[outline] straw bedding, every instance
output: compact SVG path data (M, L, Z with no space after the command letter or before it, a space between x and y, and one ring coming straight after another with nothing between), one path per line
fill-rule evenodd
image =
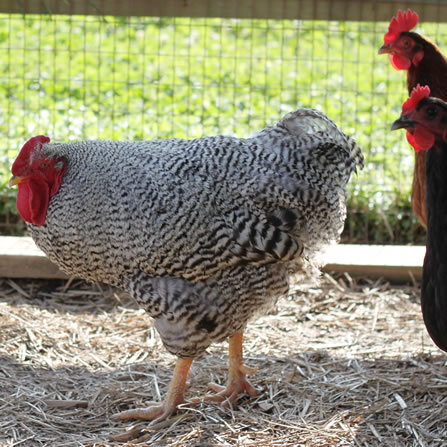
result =
M128 445L187 446L447 446L447 380L445 355L435 347L427 335L421 318L418 285L393 286L383 281L353 281L347 274L336 279L326 274L321 284L295 290L287 300L282 300L272 313L250 324L246 333L245 349L246 365L259 370L250 379L260 392L256 398L241 397L238 408L224 408L209 402L193 406L184 404L176 416L152 428L145 422L112 421L110 416L116 412L162 398L167 389L175 359L164 350L148 316L124 294L78 281L16 281L0 278L0 446L107 446ZM212 346L206 354L193 363L186 398L204 395L208 381L223 383L226 379L227 355L226 344Z

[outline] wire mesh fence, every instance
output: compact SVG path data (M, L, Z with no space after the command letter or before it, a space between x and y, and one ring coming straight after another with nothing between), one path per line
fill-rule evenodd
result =
M23 232L23 225L14 212L14 196L6 187L11 163L26 140L37 134L46 134L54 141L72 141L82 139L111 139L128 140L176 137L191 138L215 134L248 136L279 120L282 115L299 107L312 107L323 111L344 131L354 136L364 150L367 166L351 183L349 189L349 215L343 239L352 242L383 243L424 242L424 232L411 213L409 201L414 156L401 132L390 133L391 122L399 116L402 103L407 96L404 73L392 70L387 58L377 54L389 22L157 17L134 17L0 14L0 166L2 177L0 188L0 234L13 234ZM417 29L433 38L442 46L447 43L447 25L424 23Z

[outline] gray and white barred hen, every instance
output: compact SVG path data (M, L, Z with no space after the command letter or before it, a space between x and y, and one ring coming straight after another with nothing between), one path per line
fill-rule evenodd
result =
M287 295L290 274L315 271L317 256L321 249L340 237L346 214L346 185L357 166L363 167L363 155L355 141L343 133L324 114L312 109L300 109L286 115L277 125L266 128L251 138L243 139L219 136L190 140L174 139L136 142L90 141L50 144L47 136L34 137L25 144L13 165L10 185L18 184L17 206L36 243L65 273L90 281L99 281L116 286L130 293L147 311L153 319L166 349L178 357L172 380L164 403L118 413L119 419L138 418L159 421L171 415L183 400L185 384L192 361L212 343L229 339L229 375L226 387L212 386L218 393L205 399L234 403L240 393L257 394L246 378L249 371L242 363L242 334L249 319L272 306L280 296Z

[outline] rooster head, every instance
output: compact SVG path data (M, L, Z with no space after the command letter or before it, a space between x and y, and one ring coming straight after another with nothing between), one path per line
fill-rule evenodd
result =
M389 53L390 61L393 67L397 70L407 70L413 65L417 66L424 56L423 46L423 42L420 36L416 33L410 32L418 23L419 17L417 13L410 10L403 12L399 10L396 16L391 19L388 31L384 36L384 44L379 50L379 54Z
M50 157L42 150L45 144L49 143L50 138L43 136L37 136L30 139L22 148L11 169L13 176L9 182L9 186L18 185L17 208L20 214L25 221L37 225L44 225L50 198L56 194L60 187L66 168L66 161L61 157Z
M407 128L407 139L416 151L424 150L428 150L435 144L436 138L447 141L447 103L437 98L430 97L430 89L427 85L423 87L418 84L413 90L409 99L403 104L401 117L392 124L392 130L403 128Z

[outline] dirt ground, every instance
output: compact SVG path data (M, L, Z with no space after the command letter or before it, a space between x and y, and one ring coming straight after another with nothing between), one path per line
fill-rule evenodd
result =
M327 275L320 285L298 290L286 300L282 300L272 313L248 325L245 344L246 366L259 369L250 379L260 392L256 398L241 397L238 408L226 408L207 402L194 406L185 404L174 417L154 428L144 422L112 421L111 414L139 406L150 400L160 400L167 389L175 359L165 351L147 315L124 295L80 282L0 280L0 446L115 446L122 445L190 446L447 446L447 385L446 356L434 346L427 334L421 318L418 285L392 286L383 281L363 280L354 282L346 275L336 279ZM226 379L227 344L211 346L207 353L193 363L186 398L205 395L209 381L224 383ZM129 431L141 434L139 440L120 442L113 440Z

